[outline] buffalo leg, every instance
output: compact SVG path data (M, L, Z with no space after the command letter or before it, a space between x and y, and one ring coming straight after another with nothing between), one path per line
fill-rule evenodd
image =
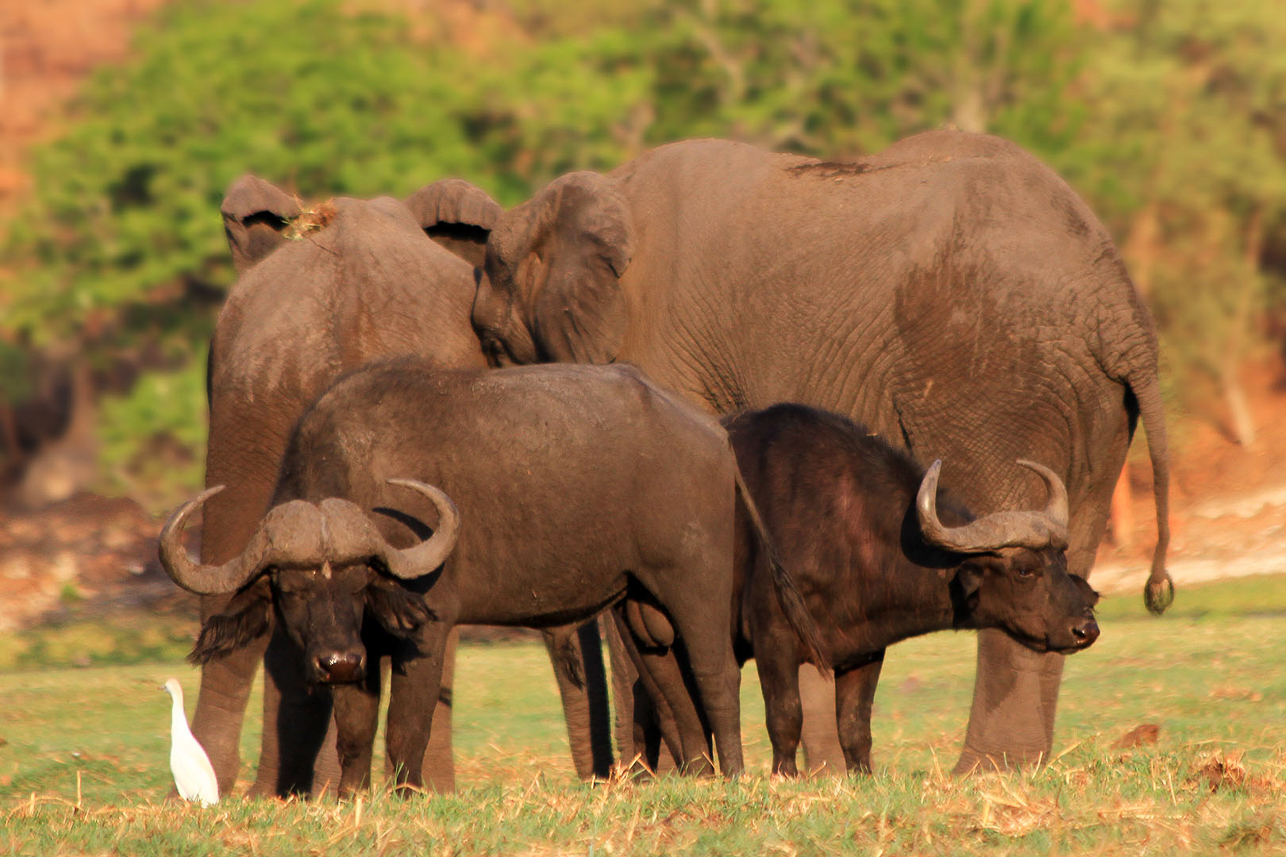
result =
M664 700L672 713L680 744L680 772L686 774L713 773L713 749L707 739L707 727L693 699L694 695L685 678L672 646L665 648L639 648L640 674L647 676L647 685L656 688L658 697Z
M755 635L755 661L765 705L766 725L773 751L772 774L794 778L799 775L796 759L802 726L803 716L798 677L799 654L797 648L789 641L767 632Z
M341 770L338 791L340 797L350 797L355 791L367 789L370 785L373 749L378 720L380 697L380 665L377 658L363 680L355 683L335 686L332 690L334 705L334 719L337 726L337 754Z
M630 680L629 691L634 729L622 738L621 751L623 764L627 760L630 771L637 772L640 765L653 772L660 773L662 740L667 750L664 757L669 762L668 769L678 768L673 760L683 758L682 743L677 720L655 678L644 666L641 654L621 610L619 606L611 611L612 623L608 643L615 646L613 663L614 677L619 674L623 680ZM694 706L690 709L685 705L684 709L690 717L698 717Z
M578 776L584 780L610 777L613 762L611 743L610 715L606 689L607 683L596 619L577 626L548 630L543 633L546 647L552 663L562 703L573 760Z
M452 741L453 687L459 628L453 628L447 639L437 701L433 710L431 731L421 767L424 783L437 793L452 793L455 789L455 777ZM386 774L391 780L393 771L386 758Z
M440 693L447 642L452 626L441 611L436 611L441 619L430 623L415 646L417 653L412 657L405 650L394 659L390 683L390 698L386 746L389 767L393 770L395 784L419 789L423 783L421 766L430 737L434 709Z
M725 610L705 609L708 605L696 599L679 602L681 606L671 610L671 620L682 642L705 716L714 735L721 771L726 776L739 776L744 768L741 740L739 696L740 672L732 648L729 616L726 608L732 599L730 591L716 595L722 599L713 603L725 606Z
M265 720L263 732L272 734L271 772L276 776L271 783L256 782L256 791L279 796L300 795L308 796L319 783L315 763L325 743L332 721L332 697L328 687L308 685L300 668L302 653L279 627L272 634L265 658L265 683L273 686L274 696L270 719Z
M871 719L873 702L884 657L884 650L880 650L864 664L836 672L835 683L836 707L835 711L839 738L843 750L848 772L871 773Z

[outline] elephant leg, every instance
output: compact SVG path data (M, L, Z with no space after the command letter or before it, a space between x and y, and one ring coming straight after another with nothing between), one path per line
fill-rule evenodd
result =
M804 664L799 667L798 676L803 715L801 739L803 744L806 769L813 775L837 775L847 768L835 721L836 704L834 683L826 678L812 664Z
M265 657L265 686L272 688L271 707L265 692L264 743L266 747L263 757L272 764L261 764L252 794L281 796L308 795L315 790L339 783L338 774L327 774L328 780L317 774L315 764L322 748L330 743L333 755L332 698L329 688L308 686L301 667L302 655L281 629L273 631Z
M710 739L710 732L693 698L694 694L675 655L674 647L662 649L640 649L640 673L648 675L647 684L656 688L657 696L673 714L679 745L679 772L686 775L714 773L714 749Z
M998 629L984 629L978 633L977 669L972 706L964 748L955 769L957 775L978 770L1001 770L1016 766L1039 763L1047 758L1052 744L1053 726L1064 655L1033 652Z
M605 779L610 776L613 763L611 743L611 727L606 678L597 621L591 620L580 625L548 630L543 633L546 647L552 662L563 708L573 760L578 776L584 780L594 778Z
M337 792L341 798L351 797L356 791L368 789L371 782L372 759L379 712L381 675L380 664L377 659L362 681L333 687L332 691L334 718L337 728L337 753L342 770Z
M975 686L965 744L954 771L960 775L979 769L1001 769L1048 760L1051 750L1065 655L1034 652L1018 643L1002 631L991 629L979 631ZM1104 449L1081 495L1072 497L1070 544L1067 554L1068 572L1088 579L1100 541L1104 535L1113 489L1124 463L1129 438L1124 416L1116 426L1105 422L1101 442L1091 439L1090 448Z
M835 681L836 707L835 711L839 737L849 772L871 773L871 717L874 698L884 657L884 650L880 650L867 663L842 671L837 671Z
M239 750L242 726L254 679L269 642L269 633L226 656L213 660L202 667L199 692L191 729L210 759L215 771L221 794L230 794L235 784L240 764ZM200 605L201 626L212 616L222 612L229 599L225 596L203 596ZM272 770L274 787L277 768L274 751Z
M455 775L453 751L453 686L459 636L459 628L453 628L447 638L437 700L433 710L431 730L422 765L422 772L426 785L439 794L455 792ZM392 776L393 771L389 765L388 775Z

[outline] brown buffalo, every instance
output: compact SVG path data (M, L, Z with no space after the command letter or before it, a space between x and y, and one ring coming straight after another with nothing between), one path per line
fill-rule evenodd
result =
M409 360L361 370L336 384L305 414L287 449L272 511L263 518L244 552L221 566L194 564L178 541L184 522L209 492L178 510L161 535L162 562L177 583L198 593L236 593L225 612L207 621L193 655L200 661L224 655L262 635L275 620L301 655L294 676L279 676L284 710L296 712L294 742L281 753L301 791L311 786L311 769L334 698L343 793L368 784L380 689L374 655L388 653L393 661L387 743L390 764L403 784L417 785L448 632L457 624L563 626L622 602L622 620L640 636L642 667L679 722L680 758L691 771L709 767L711 730L725 774L742 769L736 665L730 639L736 467L726 434L715 420L653 385L635 368L550 365L493 371L439 371ZM816 640L802 607L785 617L799 621L801 637ZM648 630L672 627L684 645L675 648ZM783 585L780 566L767 576ZM684 670L697 692L690 696Z

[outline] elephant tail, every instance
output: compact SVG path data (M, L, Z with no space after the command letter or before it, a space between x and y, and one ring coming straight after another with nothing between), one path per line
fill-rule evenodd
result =
M1170 539L1169 496L1170 475L1167 436L1159 384L1155 370L1130 373L1126 380L1135 395L1146 436L1153 473L1154 499L1156 510L1158 535L1149 578L1144 591L1144 601L1149 611L1156 615L1162 614L1174 600L1173 582L1166 568L1166 557Z
M758 540L767 557L774 590L779 604L788 622L801 642L804 661L813 664L825 675L829 675L831 666L817 627L808 609L804 599L793 577L786 568L779 554L739 469L734 466L736 482L741 498Z

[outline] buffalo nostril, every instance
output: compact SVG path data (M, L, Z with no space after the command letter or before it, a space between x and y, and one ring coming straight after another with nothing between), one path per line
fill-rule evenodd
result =
M348 683L360 680L364 674L364 654L357 652L346 652L342 653L330 653L326 655L319 656L316 661L319 672L328 683Z
M1072 628L1072 633L1079 646L1086 647L1092 644L1098 637L1100 633L1099 628L1095 620L1089 619L1084 622Z

